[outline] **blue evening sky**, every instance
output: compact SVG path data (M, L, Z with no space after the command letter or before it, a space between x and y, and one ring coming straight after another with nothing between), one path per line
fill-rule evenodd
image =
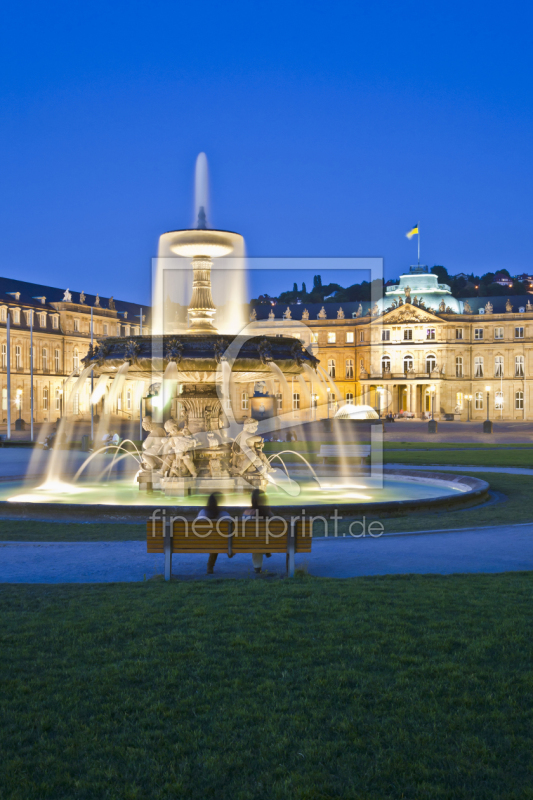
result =
M387 277L394 277L416 259L416 238L409 242L404 233L420 218L423 263L446 265L450 272L507 269L512 273L533 270L531 225L532 129L531 4L482 2L266 2L63 2L30 2L4 6L0 37L1 84L0 125L1 190L0 201L0 274L144 302L148 299L150 264L160 232L191 224L194 161L199 150L207 152L211 174L212 224L243 233L251 256L382 256ZM292 288L293 275L277 276L255 275L252 293Z

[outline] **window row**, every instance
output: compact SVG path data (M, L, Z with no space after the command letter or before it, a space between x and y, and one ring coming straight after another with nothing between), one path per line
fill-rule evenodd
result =
M515 392L514 397L514 402L515 410L524 410L524 392L520 390ZM474 394L475 410L484 410L485 392L479 391ZM503 392L498 390L495 394L495 402L494 406L495 410L500 410L504 408Z
M14 366L16 370L23 370L23 357L21 345L15 345L14 352ZM48 348L42 348L41 355L41 369L45 371L49 370L51 365L49 359L49 353ZM60 373L61 363L61 353L60 349L55 349L53 353L53 368L56 373ZM7 343L2 343L1 348L1 363L2 369L7 369ZM73 359L73 370L78 370L80 362L79 351L74 348ZM33 348L33 368L38 369L39 367L35 345Z
M432 354L428 354L426 357L425 368L426 373L430 373L437 369L437 365L436 356ZM408 354L403 357L403 372L405 373L414 371L414 360L412 355ZM384 355L381 360L381 372L391 372L391 357L387 355Z
M341 336L335 331L327 331L327 344L341 344ZM354 344L354 331L346 331L345 334L345 344ZM319 335L318 332L311 332L311 341L314 343L318 343L318 339Z
M519 355L515 357L514 372L514 377L524 378L525 374L525 359L523 355ZM474 378L485 378L484 356L476 356L474 359ZM496 356L494 360L494 377L504 377L504 356ZM456 367L455 371L456 377L460 378L464 377L464 362L463 357L456 357Z

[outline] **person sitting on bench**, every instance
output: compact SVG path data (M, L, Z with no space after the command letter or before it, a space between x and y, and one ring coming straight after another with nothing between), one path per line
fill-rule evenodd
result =
M260 489L257 488L252 491L251 498L251 507L243 513L242 520L254 520L257 518L264 518L273 516L272 512L268 505L267 499L265 493ZM252 560L255 573L261 573L264 554L267 558L271 557L271 553L252 553Z
M196 519L209 519L215 521L221 519L231 519L231 516L223 509L219 508L219 500L222 495L218 492L213 492L209 497L205 508L201 509ZM214 566L216 562L218 554L216 553L210 553L208 557L207 568L207 574L213 574L214 570Z

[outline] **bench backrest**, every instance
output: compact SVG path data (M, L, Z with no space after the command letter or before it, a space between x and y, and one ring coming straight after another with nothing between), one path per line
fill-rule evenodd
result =
M244 553L287 552L292 522L280 518L244 520L240 518L212 521L204 519L191 520L170 518L166 523L171 532L171 549L173 553ZM147 549L149 553L164 553L164 536L163 521L148 519L147 524ZM295 520L293 526L295 534L295 553L311 552L312 533L309 520Z
M349 457L367 457L370 453L370 445L358 445L349 444L345 445L321 445L320 450L320 456L339 457L342 455Z

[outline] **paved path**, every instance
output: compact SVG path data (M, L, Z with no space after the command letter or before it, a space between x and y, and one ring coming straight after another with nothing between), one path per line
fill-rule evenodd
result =
M357 576L416 573L420 574L487 573L533 569L533 524L527 524L425 533L388 535L378 539L366 538L314 539L312 554L296 556L296 566L305 566L310 574L322 577L348 578ZM77 583L141 581L163 572L163 555L147 555L145 542L122 542L58 543L0 543L0 582L15 583ZM173 575L180 579L206 579L206 555L175 555L173 561ZM226 578L254 577L250 555L239 555L230 560L224 556L219 556L215 576ZM284 574L285 555L276 554L263 562L268 572Z
M503 467L494 467L458 465L429 465L425 466L417 465L407 465L400 463L389 463L384 466L388 468L411 470L440 471L451 471L459 473L464 472L499 473L503 473L521 475L533 475L533 468Z

